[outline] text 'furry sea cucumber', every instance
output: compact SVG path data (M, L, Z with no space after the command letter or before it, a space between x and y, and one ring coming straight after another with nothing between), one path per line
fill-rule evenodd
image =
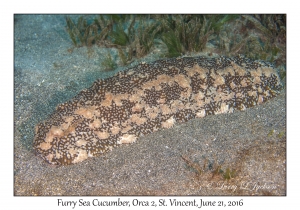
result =
M253 61L241 56L231 58L223 57L216 58L194 57L175 58L164 60L159 60L148 64L143 62L135 67L118 73L114 76L106 79L99 79L89 88L80 92L75 98L68 102L58 105L55 112L49 118L36 126L34 145L35 153L51 164L60 165L65 165L77 163L92 157L100 155L119 145L135 142L139 136L145 135L164 128L171 128L174 124L185 122L194 118L200 118L210 115L233 112L235 110L242 110L262 103L276 96L281 88L281 82L276 70L271 64L263 61Z

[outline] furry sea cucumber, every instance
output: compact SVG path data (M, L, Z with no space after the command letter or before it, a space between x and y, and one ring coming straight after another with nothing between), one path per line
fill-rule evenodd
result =
M160 60L150 63L142 63L133 68L118 72L115 76L105 79L99 79L89 88L82 91L72 100L57 106L56 111L46 120L38 124L35 132L34 147L36 154L51 164L62 165L74 164L109 151L119 145L135 142L139 136L145 135L164 128L171 128L174 124L185 122L194 118L200 118L210 115L233 112L235 110L242 110L262 103L276 96L281 88L281 82L276 70L271 64L263 61L253 61L242 56L232 58L222 57L217 58L193 57L174 58L165 60Z

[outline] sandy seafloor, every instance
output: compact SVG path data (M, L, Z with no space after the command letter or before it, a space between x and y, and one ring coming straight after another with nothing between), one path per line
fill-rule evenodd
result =
M68 51L73 46L65 29L65 20L63 15L16 15L14 33L14 195L195 195L286 195L286 99L285 90L277 97L264 104L242 112L238 111L234 113L210 116L200 119L195 119L183 124L177 124L173 128L159 131L139 138L137 142L130 145L121 146L102 156L96 157L75 165L55 167L50 165L35 155L32 146L34 134L34 128L37 123L47 118L59 103L65 102L73 97L81 90L89 87L97 78L110 76L125 67L108 72L103 70L101 63L109 50L116 55L114 50L93 47L90 51L85 47L73 49L73 53ZM222 174L212 173L219 167L225 172L227 168L235 172L230 180L225 180ZM152 61L158 58L154 53L139 61ZM197 172L197 167L203 169L202 173ZM190 160L190 166L184 159Z

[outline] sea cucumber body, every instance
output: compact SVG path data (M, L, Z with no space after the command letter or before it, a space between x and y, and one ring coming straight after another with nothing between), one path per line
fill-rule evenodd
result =
M276 96L281 88L280 80L276 71L271 65L262 61L252 61L241 56L231 58L222 57L210 59L203 57L192 58L188 57L163 60L156 61L152 63L142 63L133 68L118 73L114 76L106 79L98 80L88 89L81 91L75 98L68 102L59 105L50 117L36 126L34 145L35 153L51 164L66 165L80 162L90 157L97 156L111 150L114 146L135 142L139 136L148 134L163 128L171 128L174 124L184 122L194 118L201 118L209 115L233 112L235 110L242 110L262 103Z

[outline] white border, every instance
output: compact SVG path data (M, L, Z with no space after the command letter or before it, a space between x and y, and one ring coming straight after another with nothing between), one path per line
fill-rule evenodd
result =
M300 87L299 86L300 70L298 66L299 46L299 22L300 18L296 3L286 1L264 0L240 1L236 0L232 1L217 0L205 1L198 0L192 1L164 1L160 0L142 1L141 0L89 1L85 0L81 2L75 1L60 1L54 0L50 1L17 0L1 3L1 69L0 73L1 85L1 134L1 175L0 192L1 200L0 206L4 209L18 209L22 208L39 209L53 209L57 208L57 199L60 197L41 197L37 198L29 197L14 197L13 194L13 14L18 13L130 13L241 13L287 13L287 86L288 90L287 97L287 118L288 122L287 135L287 197L241 197L244 201L244 209L253 209L253 207L261 209L268 207L268 209L281 209L291 206L297 206L299 200L296 196L300 188L299 183L299 137L299 94ZM238 197L203 197L203 199L210 200L231 200ZM137 197L144 200L157 200L159 197ZM116 199L116 197L98 197L99 199L110 200ZM77 200L81 197L63 197L64 199L73 200ZM176 197L178 199L190 199L193 197ZM122 197L122 199L132 200L134 197ZM168 199L173 197L162 197ZM86 198L91 200L91 197Z

